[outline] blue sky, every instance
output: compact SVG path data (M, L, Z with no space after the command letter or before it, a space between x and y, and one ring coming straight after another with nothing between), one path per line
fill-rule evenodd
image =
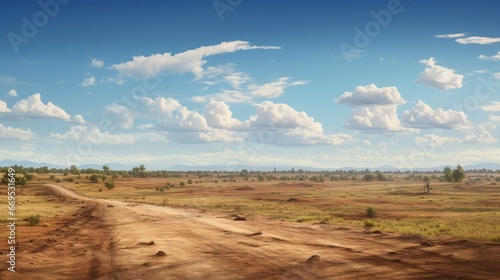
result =
M216 164L236 168L241 165L264 165L328 167L392 165L398 167L421 167L448 164L500 163L498 143L500 119L500 37L497 1L258 1L240 0L194 1L109 1L45 0L28 2L2 1L0 53L0 159L29 160L63 165L113 162L166 168L175 164L198 165Z

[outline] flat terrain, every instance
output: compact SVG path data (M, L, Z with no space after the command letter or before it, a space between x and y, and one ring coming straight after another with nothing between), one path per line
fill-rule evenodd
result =
M47 226L21 226L18 231L19 245L17 271L14 275L4 269L0 272L0 279L496 279L500 273L500 243L480 240L487 240L498 231L499 191L497 186L446 185L426 196L419 193L421 184L387 183L366 184L360 183L337 185L305 182L274 183L244 182L221 184L186 185L161 192L155 188L165 185L165 179L118 179L115 189L98 191L98 187L92 184L46 184L25 189L31 200L37 196L49 198L39 203L52 205L50 209L57 209L57 214L47 212ZM480 224L489 229L475 228L484 238L453 238L455 220L462 219L466 235L469 227ZM424 233L403 235L380 229L399 224L392 232L400 232L404 229ZM368 205L377 209L377 217L368 220L364 211ZM376 224L370 228L362 228L366 220ZM5 255L7 242L1 242L0 249ZM416 225L427 220L433 221L420 228ZM20 208L26 208L31 202L24 201ZM235 220L236 215L244 216L245 220ZM162 206L165 197L167 206Z

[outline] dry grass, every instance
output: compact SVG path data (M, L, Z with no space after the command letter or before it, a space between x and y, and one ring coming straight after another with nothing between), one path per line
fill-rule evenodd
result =
M237 182L223 182L220 178L216 184L213 178L144 178L115 179L115 188L111 190L106 189L103 182L92 183L83 175L79 178L71 174L65 178L73 178L73 182L66 182L62 180L65 176L55 175L63 182L59 184L91 197L162 205L165 196L168 200L168 204L175 207L189 206L227 214L257 215L275 219L310 223L325 222L341 226L349 226L363 228L367 219L367 208L371 207L377 211L377 217L368 219L372 229L405 234L421 234L428 237L459 238L492 241L500 241L500 188L485 182L473 185L442 183L431 183L431 194L423 195L423 183L412 181L387 181L383 182L341 181L320 183L292 181L245 181L241 178L236 178ZM25 197L17 215L39 214L43 217L57 213L56 204L41 198L36 199ZM49 175L35 177L40 182L50 182ZM190 179L194 182L180 188L180 181L186 182ZM174 186L159 192L167 183ZM0 214L0 222L4 218Z

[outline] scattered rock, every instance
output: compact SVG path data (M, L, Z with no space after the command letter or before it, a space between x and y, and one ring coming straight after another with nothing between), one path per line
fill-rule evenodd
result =
M56 242L58 241L54 238L51 238L47 239L47 242Z
M233 219L236 221L244 221L247 219L245 217L238 215Z
M328 224L328 222L324 220L323 220L318 223L316 224Z
M159 251L154 255L159 256L166 256L167 254L163 251L159 250L161 251Z
M431 247L435 245L430 241L427 240L420 243L422 244L419 245L426 247Z
M312 263L319 262L320 260L320 256L318 255L314 255L310 257L307 260L308 263Z
M153 241L149 241L151 242L140 242L136 245L146 245L150 246L155 244L155 242Z
M260 231L253 233L248 236L255 236L262 235L262 232Z
M389 255L393 255L397 254L397 252L393 251L388 252Z
M145 266L150 266L154 265L150 262L146 262L141 265Z
M289 198L289 199L285 201L287 202L298 202L298 199L294 198Z
M375 234L382 234L383 232L379 230L376 230L371 233Z
M107 205L107 207L114 207L116 206L109 204L111 205Z

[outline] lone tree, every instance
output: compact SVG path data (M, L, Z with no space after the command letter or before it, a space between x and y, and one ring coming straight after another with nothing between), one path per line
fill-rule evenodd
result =
M445 167L444 170L444 175L445 181L450 182L462 182L465 177L465 172L461 165L457 165L457 168L453 170L452 171L450 167Z
M465 172L463 168L459 165L457 165L457 168L453 170L452 177L454 182L462 182L465 177Z
M103 174L108 175L110 171L110 167L106 165L105 164L102 168L103 170Z
M448 166L444 168L444 177L445 181L450 182L453 180L452 171L452 169Z

